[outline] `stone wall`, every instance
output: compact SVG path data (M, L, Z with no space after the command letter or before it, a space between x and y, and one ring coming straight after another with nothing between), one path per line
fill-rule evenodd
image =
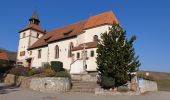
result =
M30 88L33 90L43 92L53 93L58 92L68 92L66 91L70 90L71 86L71 83L69 78L65 78L59 77L58 78L54 77L47 77L43 78L32 78L30 85Z
M18 86L22 88L29 88L30 86L31 78L30 77L20 76L16 76L11 74L7 74L7 76L5 78L4 83L7 85L13 85Z
M33 77L17 76L9 74L5 77L4 82L7 85L14 85L19 87L33 90L42 92L55 93L60 92L64 92L69 91L71 87L71 83L69 78L59 77Z
M139 84L140 92L143 93L147 91L158 91L157 82L155 81L143 79L141 79L140 81L139 79Z

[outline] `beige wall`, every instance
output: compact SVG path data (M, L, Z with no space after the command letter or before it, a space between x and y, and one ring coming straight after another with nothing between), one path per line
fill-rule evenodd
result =
M18 52L17 58L19 61L23 61L28 55L27 50L29 42L29 40L30 30L26 30L28 31L21 32L20 35L19 39ZM23 52L21 51L25 51L25 56L20 56L20 52ZM23 34L25 33L25 38L23 38ZM25 63L25 62L24 61L24 63Z
M30 51L32 51L32 55L29 56L32 57L32 67L36 67L37 68L42 66L42 63L47 62L48 62L48 47L43 47L36 49ZM38 50L41 50L41 58L38 58Z
M110 25L105 25L103 26L98 27L94 28L90 28L92 29L85 30L85 32L77 36L79 37L77 38L78 44L80 44L89 42L93 42L93 39L94 35L97 35L100 40L101 35L100 37L101 33L106 33L104 32L108 31L109 28L108 27L112 26Z
M68 39L64 41L62 41L51 43L48 45L49 49L49 62L52 61L59 61L63 62L63 67L68 70L70 69L70 65L72 61L72 60L71 56L69 59L68 54L69 46L71 42L72 42L75 47L77 43L76 38L71 38L73 39ZM57 59L55 59L55 46L58 45L59 47L59 58Z
M41 34L39 36L39 38L43 36L43 34L39 32L37 32L33 30L27 30L25 31L20 33L19 38L18 50L17 57L17 61L19 62L23 62L24 67L25 66L29 66L28 65L25 59L30 57L29 51L27 49L34 43L39 39L37 37L36 39L37 33ZM20 56L20 52L22 52L25 51L25 56ZM25 37L23 37L23 36L25 32Z
M90 71L96 71L97 66L96 61L97 53L96 52L97 48L93 48L89 49L86 49L87 53L87 60L86 58L87 69L85 70ZM83 50L78 50L78 51L74 51L73 53L75 56L75 60L77 60L77 59L76 56L77 58L77 54L79 51L80 55L80 58L82 58L82 54ZM91 57L91 51L94 51L94 57ZM83 64L82 65L83 67Z

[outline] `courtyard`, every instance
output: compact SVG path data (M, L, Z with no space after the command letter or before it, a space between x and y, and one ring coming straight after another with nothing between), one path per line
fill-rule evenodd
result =
M117 100L169 100L170 96L170 92L161 91L157 92L148 93L138 96L97 96L93 94L87 93L76 93L70 92L57 94L53 93L42 93L29 90L27 90L15 87L8 87L2 84L0 84L0 100L13 100L11 99L18 100L114 100L112 99Z

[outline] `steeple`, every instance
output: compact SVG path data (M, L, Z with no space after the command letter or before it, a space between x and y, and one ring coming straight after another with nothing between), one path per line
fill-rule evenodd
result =
M34 24L39 25L40 22L39 17L36 11L35 10L29 20L30 24Z

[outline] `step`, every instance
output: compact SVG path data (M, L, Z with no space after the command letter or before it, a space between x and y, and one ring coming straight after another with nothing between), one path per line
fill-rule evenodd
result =
M71 89L70 93L71 92L83 92L94 93L95 91L95 89Z
M93 82L89 81L91 82L87 81L73 81L72 79L72 87L71 92L81 92L90 93L94 93L96 87L98 87L98 84L95 82Z
M78 83L87 84L98 84L96 82L92 82L82 81L72 81L72 83L76 83L74 84Z

